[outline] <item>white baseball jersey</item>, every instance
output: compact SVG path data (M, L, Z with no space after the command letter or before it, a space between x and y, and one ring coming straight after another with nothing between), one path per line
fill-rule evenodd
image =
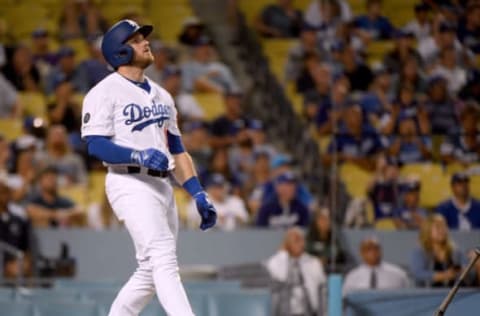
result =
M177 123L177 111L172 97L166 90L147 78L151 88L149 92L137 86L132 82L116 72L106 77L88 92L83 101L81 138L94 135L111 137L112 142L118 145L138 150L154 148L165 154L169 161L169 170L174 169L174 160L168 149L167 136L167 131L172 134L180 136L180 132Z

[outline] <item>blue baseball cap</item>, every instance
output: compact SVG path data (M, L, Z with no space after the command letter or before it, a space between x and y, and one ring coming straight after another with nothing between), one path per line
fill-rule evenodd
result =
M469 182L470 178L468 174L464 172L457 172L453 174L451 178L451 184L459 182Z
M249 129L258 130L264 130L264 125L262 121L260 120L258 120L254 119L256 120L251 120L248 125Z
M275 178L275 182L276 184L285 183L296 183L298 179L297 179L296 175L292 172L284 172Z
M291 165L293 161L292 160L290 156L283 154L279 154L272 159L270 166L273 169L286 165Z
M218 186L223 186L226 184L226 180L224 176L222 174L218 173L214 173L208 178L205 185L207 189L208 188L213 186L220 187Z
M59 59L65 57L70 57L75 56L75 50L72 48L68 46L64 46L60 48L57 53L57 56Z
M31 34L32 38L38 38L47 37L49 34L48 30L44 28L36 28Z

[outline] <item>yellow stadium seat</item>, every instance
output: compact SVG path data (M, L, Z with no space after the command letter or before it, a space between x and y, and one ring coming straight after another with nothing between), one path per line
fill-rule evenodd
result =
M45 97L42 93L36 92L22 92L18 94L18 96L23 108L24 115L28 116L32 116L39 117L45 119L47 118L47 105Z
M94 171L89 173L88 178L88 203L102 203L104 197L105 191L105 183L106 171Z
M303 108L304 98L302 94L296 92L295 84L291 83L287 83L287 86L285 90L288 98L291 102L293 107L294 112L299 116L297 117L303 118Z
M366 1L364 0L348 0L348 2L352 11L353 14L356 15L364 14L366 11L366 5L365 7Z
M276 3L276 0L240 0L239 3L240 10L242 11L246 19L247 23L251 25L254 21L257 16L262 12L263 8L270 4ZM295 0L294 3L295 8L299 9L304 12L305 10L311 2L311 0Z
M380 41L372 41L368 46L366 51L367 55L368 63L371 66L375 64L376 63L382 62L384 57L386 53L393 49L394 45L394 42L390 40L384 40Z
M330 144L332 137L329 135L322 135L317 137L317 144L319 148L321 153L323 153L327 152L329 144Z
M446 173L450 176L457 172L461 172L466 171L466 167L464 165L457 163L451 163L446 166Z
M477 175L471 175L470 180L470 185L471 195L477 199L480 199L480 174L475 174Z
M385 219L380 219L375 221L375 229L378 230L391 231L396 230L396 226L394 220L390 218L383 218Z
M69 185L71 186L61 187L59 189L59 194L70 199L74 202L76 206L81 208L85 208L87 204L87 193L88 195L87 187L83 185Z
M426 208L434 208L441 202L450 196L450 179L448 174L444 172L440 164L427 163L423 164L413 164L407 165L402 168L401 173L404 176L411 176L418 177L421 182L420 205Z
M476 66L479 67L480 67L480 54L477 54L476 57Z
M265 54L269 61L270 68L275 76L283 83L285 80L285 75L284 71L290 49L298 42L298 40L292 39L266 39L262 41L263 50Z
M52 23L50 22L48 17L48 13L46 9L42 6L37 4L31 3L23 3L25 4L14 5L8 6L5 10L5 16L7 20L8 24L9 31L13 37L17 39L26 37L30 36L31 32L35 29L41 26L45 27Z
M89 58L90 56L88 49L88 45L86 41L83 39L79 38L77 39L73 39L67 40L64 45L70 47L75 50L75 62L78 64L85 60Z
M130 13L134 13L143 16L145 12L143 6L138 4L130 3L124 5L120 5L115 2L113 3L106 3L100 6L101 11L103 16L112 24L119 20L124 16Z
M23 134L23 127L22 122L20 119L16 120L17 119L4 118L0 118L0 134L2 134L7 140L12 141L14 140Z
M209 121L214 119L223 114L225 110L224 100L222 95L217 93L196 93L192 96L194 96L195 100L200 104L204 111L205 115L205 120Z
M347 191L351 197L356 198L365 198L367 194L367 188L372 179L372 173L368 172L353 164L347 163L340 166L340 175L341 179L345 185Z
M189 197L184 190L178 187L174 187L174 196L176 201L179 217L181 222L186 223L187 221L188 216L187 211L187 206L190 201Z

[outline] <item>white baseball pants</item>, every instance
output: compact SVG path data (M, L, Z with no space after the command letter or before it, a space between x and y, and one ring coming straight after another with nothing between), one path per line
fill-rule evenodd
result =
M169 316L194 316L179 276L176 252L176 243L178 228L178 216L172 188L168 180L143 174L120 174L109 172L106 178L106 191L108 199L118 219L123 221L134 243L138 265L137 269L119 292L110 309L109 316L137 316L148 303L153 296L155 292L161 304Z

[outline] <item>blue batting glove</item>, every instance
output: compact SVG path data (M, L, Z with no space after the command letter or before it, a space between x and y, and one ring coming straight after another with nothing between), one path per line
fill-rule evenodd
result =
M150 148L145 150L139 151L132 151L131 158L132 162L150 169L161 171L167 171L168 169L169 163L168 159L165 154L156 149Z
M195 200L197 209L201 217L200 229L206 230L214 226L216 222L217 216L215 208L209 199L207 194L205 191L202 191L193 196Z

